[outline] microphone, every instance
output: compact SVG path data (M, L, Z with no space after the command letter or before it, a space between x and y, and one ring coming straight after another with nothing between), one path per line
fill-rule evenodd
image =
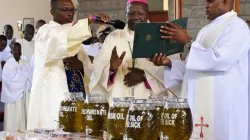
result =
M105 23L104 22L104 20L103 22L101 18L96 16L92 16L91 19L94 21L102 23L112 25L114 28L119 29L124 29L125 25L126 24L122 21L118 20L112 20Z

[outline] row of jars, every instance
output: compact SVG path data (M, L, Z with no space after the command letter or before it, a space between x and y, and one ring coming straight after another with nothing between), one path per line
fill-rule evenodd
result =
M156 140L188 140L191 136L193 127L191 111L185 99L171 99L163 97L149 97L149 99L118 98L113 98L113 103L109 106L105 96L96 94L88 95L85 101L84 100L80 93L67 93L65 100L61 102L61 106L59 114L59 123L64 132L84 132L88 135L99 137L103 135L107 140L145 140L149 139Z

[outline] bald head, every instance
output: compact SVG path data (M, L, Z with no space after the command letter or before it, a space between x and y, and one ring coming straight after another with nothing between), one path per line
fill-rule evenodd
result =
M233 10L234 0L206 0L206 11L207 19L212 20L213 20L222 15Z

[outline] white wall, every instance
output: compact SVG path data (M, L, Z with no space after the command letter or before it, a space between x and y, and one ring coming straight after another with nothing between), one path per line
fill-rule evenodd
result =
M15 32L14 33L14 37L15 37L19 38L19 34L17 31L17 21L23 21L23 18L34 18L35 20L35 22L40 19L44 19L47 22L51 20L50 9L50 0L0 0L0 34L2 34L3 28L5 24L11 24L13 27Z
M164 10L168 10L169 9L168 6L168 0L164 0L163 6L164 4L163 8Z

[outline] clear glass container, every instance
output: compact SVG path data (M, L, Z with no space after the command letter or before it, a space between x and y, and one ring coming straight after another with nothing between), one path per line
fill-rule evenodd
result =
M106 99L105 95L97 94L89 94L91 95L87 95L86 99L83 105L82 114L82 122L83 130L85 130L86 135L96 136L99 137L103 135L104 134L102 133L107 131L107 122L108 116L109 104L107 100Z
M61 103L59 113L59 119L60 129L61 129L66 132L81 132L82 130L82 116L81 114L84 101L83 95L84 94L80 92L78 93L74 93L66 92L68 93L64 93L64 99Z
M157 116L156 109L152 100L141 99L137 100L139 99L136 100L135 99L129 109L126 122L126 132L125 139L142 140L157 140L157 139L159 135L157 132Z
M130 105L134 98L132 97L125 97L123 98L113 98L112 103L110 106L108 116L108 132L112 140L122 140L125 133L126 118Z
M188 104L186 99L176 99L172 98L174 99L168 99L161 116L161 123L160 128L161 134L161 138L166 139L168 138L170 140L189 140L192 134L193 128L192 116L191 111Z
M161 115L163 111L165 105L167 101L168 97L154 97L150 96L149 99L153 100L154 104L155 108L156 106L157 120L157 133L160 134L160 125Z

